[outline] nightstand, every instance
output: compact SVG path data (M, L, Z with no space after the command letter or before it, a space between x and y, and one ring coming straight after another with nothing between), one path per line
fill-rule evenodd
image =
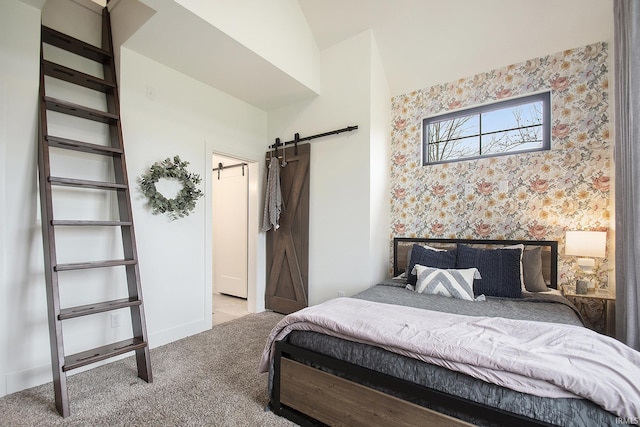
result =
M562 294L574 304L583 317L586 326L598 332L611 336L615 336L615 295L609 290L601 290L589 292L586 294L575 294L575 286L562 285Z

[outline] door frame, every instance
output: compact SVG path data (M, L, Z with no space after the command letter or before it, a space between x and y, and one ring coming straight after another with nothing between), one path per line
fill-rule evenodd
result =
M212 258L213 254L213 206L212 201L214 173L213 169L218 165L213 165L212 156L217 155L237 159L238 161L247 163L249 177L248 206L248 268L247 277L248 281L247 304L247 311L253 313L265 311L264 296L266 284L265 273L265 266L266 242L265 233L260 232L261 204L260 200L262 188L261 184L263 171L262 158L258 160L244 158L231 154L214 150L208 153L206 161L208 171L204 177L207 202L205 220L206 246L205 250L206 282L204 299L205 307L205 314L211 327L212 312L213 274Z
M214 295L221 293L228 293L248 301L248 288L249 226L249 181L250 175L247 163L236 158L214 154L213 159L212 198L213 247L212 266L213 280L212 284ZM244 257L244 263L241 269L242 281L243 289L227 288L221 291L222 282L221 273L224 268L224 264L219 264L220 257L227 252L227 248L238 244L243 245L243 250L239 252L233 251L233 259L225 258L228 262L239 257ZM216 232L231 232L232 234L226 236L237 241L222 241L223 247L216 247L216 237L221 238ZM231 215L232 220L242 220L229 229L229 224L221 223L215 215L218 213L228 219L227 215ZM234 188L232 192L222 185L225 179L231 179L234 183L241 182L240 186ZM243 205L242 213L235 208L239 205ZM219 164L223 164L224 170L216 170ZM238 293L243 295L234 295Z

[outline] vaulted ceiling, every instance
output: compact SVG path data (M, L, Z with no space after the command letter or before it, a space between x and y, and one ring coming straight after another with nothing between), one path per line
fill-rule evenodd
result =
M611 0L298 0L321 50L362 31L372 28L384 66L392 95L400 94L479 73L532 58L595 42L611 40L612 35L613 5Z
M385 71L391 94L395 95L468 76L535 57L599 41L612 40L612 0L296 0L320 52L363 31L372 30ZM245 45L181 6L177 0L139 0L140 4L153 11L127 41L126 46L170 67L267 111L318 94L317 89L301 82ZM130 5L135 0L119 0L121 4Z

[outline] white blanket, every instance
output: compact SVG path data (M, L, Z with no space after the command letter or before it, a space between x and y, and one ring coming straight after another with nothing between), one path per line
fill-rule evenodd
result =
M349 340L377 346L393 352L464 373L479 379L525 393L551 398L568 397L588 399L620 417L634 418L640 416L640 353L614 339L597 333L586 328L559 324L488 317L465 316L349 298L338 298L299 311L287 316L276 325L268 338L259 367L260 372L268 372L275 343L294 330L311 330Z

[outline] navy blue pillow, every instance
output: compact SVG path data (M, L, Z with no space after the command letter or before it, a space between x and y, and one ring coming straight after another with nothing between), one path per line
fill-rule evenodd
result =
M410 261L407 272L408 283L415 286L417 279L416 275L411 274L416 263L422 266L443 269L454 269L456 265L456 250L435 251L419 245L414 244L412 248Z
M458 254L457 257L456 268L477 268L483 278L474 280L474 294L477 296L483 294L487 296L517 298L522 298L520 269L521 257L521 249L478 249L463 245L458 245L457 250Z

